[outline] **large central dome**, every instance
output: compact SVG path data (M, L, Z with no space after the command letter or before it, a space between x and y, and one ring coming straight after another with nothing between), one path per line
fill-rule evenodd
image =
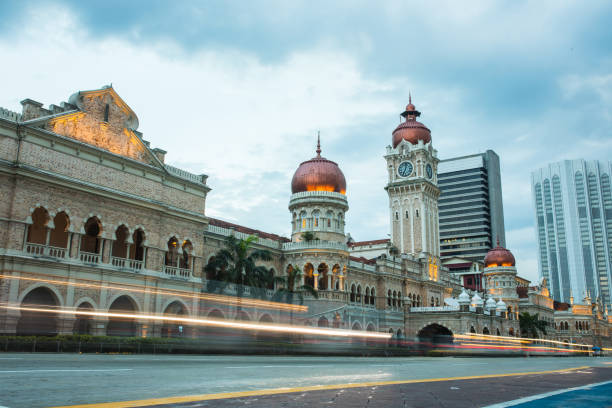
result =
M344 175L336 163L321 156L320 140L317 144L316 156L308 161L302 162L294 174L291 185L293 194L308 191L328 191L346 194L346 181Z
M395 149L403 139L412 144L417 144L420 139L425 143L429 143L431 140L431 131L424 125L416 120L420 113L412 103L409 97L409 103L406 107L406 109L401 115L406 119L392 132L392 144Z

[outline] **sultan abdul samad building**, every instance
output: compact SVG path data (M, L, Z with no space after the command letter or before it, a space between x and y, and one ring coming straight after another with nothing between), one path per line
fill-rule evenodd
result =
M179 330L174 323L150 320L119 321L103 316L83 316L79 311L121 311L275 322L287 321L287 314L273 302L244 301L237 308L234 285L225 288L225 296L208 296L210 283L203 268L231 234L239 238L258 235L257 247L271 251L272 260L264 264L276 275L283 275L294 264L304 271L304 281L318 290L318 299L306 298L307 310L294 316L300 324L392 333L394 337L472 332L497 335L519 335L518 312L528 311L551 323L548 337L576 343L609 344L610 323L600 303L591 299L561 304L552 300L544 281L535 287L518 277L513 255L505 248L494 248L484 261L485 292L467 292L439 261L437 159L429 129L417 120L420 114L411 102L402 114L404 120L394 131L384 157L389 176L385 189L389 198L390 239L355 242L345 235L345 214L349 209L345 176L336 163L323 157L319 145L313 158L300 163L293 177L288 203L291 239L206 217L205 204L209 188L206 174L193 174L164 163L165 150L151 147L138 130L139 118L112 87L76 92L65 102L47 107L31 99L22 100L23 112L0 111L0 334L87 333L105 335L172 336ZM20 309L21 304L60 309L61 313L45 314ZM317 240L303 241L303 232L313 232Z

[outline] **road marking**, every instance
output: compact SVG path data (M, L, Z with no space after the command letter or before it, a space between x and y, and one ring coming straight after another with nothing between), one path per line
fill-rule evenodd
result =
M589 366L575 367L555 370L528 372L484 375L426 379L404 380L369 382L325 385L321 385L287 388L266 389L249 391L228 392L222 393L172 397L103 403L86 404L66 406L60 406L54 408L129 408L168 404L174 404L201 401L246 397L313 391L368 387L375 386L450 381L493 378L561 373L589 368Z
M603 385L612 384L612 381L605 381L607 382L595 383L577 387L570 388L539 394L532 396L505 402L488 406L483 408L503 408L510 407L524 403L533 401L573 391L588 389L599 386Z
M322 367L318 365L273 365L259 366L254 365L250 366L228 366L223 368L230 369L235 369L256 368L276 368L301 367L299 368L305 367L309 368L318 367Z
M16 370L6 371L4 370L0 371L0 374L7 373L25 373L48 372L93 372L126 371L130 371L134 369L124 369L50 369L28 370Z

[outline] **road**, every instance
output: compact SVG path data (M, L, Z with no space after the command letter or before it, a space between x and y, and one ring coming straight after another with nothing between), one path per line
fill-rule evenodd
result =
M595 381L607 372L612 377L612 358L566 357L504 358L403 357L399 358L321 357L229 356L169 355L120 355L88 354L0 353L0 406L15 408L29 408L123 401L205 394L241 392L266 389L323 386L334 390L343 389L332 385L370 382L383 383L390 382L472 376L497 376L505 374L558 370L585 366L596 367L596 373L589 376L573 373L564 376L564 388ZM438 387L430 383L410 385L420 390ZM478 380L480 390L485 383L495 384L495 378ZM234 406L210 402L204 405L184 405L189 406ZM507 399L518 398L520 393L509 393ZM583 378L574 384L573 378ZM554 384L560 381L553 379L548 381ZM277 405L271 399L268 406ZM518 377L505 377L509 381ZM354 394L361 389L355 388ZM529 380L532 386L535 380Z

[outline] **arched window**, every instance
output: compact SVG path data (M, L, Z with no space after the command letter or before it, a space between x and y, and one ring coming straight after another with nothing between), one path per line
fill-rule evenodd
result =
M301 213L300 211L300 217L299 221L301 226L301 229L306 229L307 227L307 215L306 211L302 211Z
M165 265L168 266L175 267L178 265L179 251L179 240L175 237L173 237L168 240L167 245L167 251L165 257Z
M314 288L314 268L312 264L310 263L306 263L303 269L303 273L305 285L306 285L310 286Z
M327 220L326 221L327 228L331 228L331 224L333 217L333 212L331 211L327 211L326 216Z
M369 305L370 301L370 291L369 287L366 287L365 291L364 302L367 305Z
M145 236L143 230L139 228L133 233L132 237L133 245L131 245L130 258L139 261L144 261L145 248L144 247Z
M193 252L193 246L189 240L185 240L187 241L183 241L183 245L181 248L184 252L181 254L179 267L183 269L187 269L191 270L192 264L191 259L191 255Z
M129 246L128 239L130 234L128 228L124 225L120 225L117 229L115 233L116 238L112 246L112 256L116 258L127 258L128 250L128 244Z
M66 212L62 211L57 214L53 220L54 228L52 231L51 229L49 246L57 248L67 248L68 246L69 233L68 231L70 224L69 218Z
M420 295L417 295L417 307L421 307L421 300Z
M46 245L47 241L47 225L49 221L50 217L46 209L42 207L37 207L33 212L31 216L32 220L32 224L28 226L27 242L42 245Z
M392 306L395 308L397 305L397 293L398 292L394 291L392 293Z
M375 305L375 290L376 289L372 288L370 294L370 303L371 305Z
M430 306L433 307L435 306L435 301L434 297L431 297Z
M387 304L389 307L392 306L392 293L390 289L389 288L387 295Z
M401 291L398 291L398 296L397 303L398 307L401 307L402 305L402 295Z
M99 254L101 249L101 242L100 235L102 231L102 226L100 220L95 216L88 219L85 224L84 228L85 232L81 239L81 244L80 251L88 253Z
M315 228L319 228L320 212L319 210L314 210L312 214L313 218L313 227Z
M357 287L356 302L361 303L362 301L362 290L361 285L358 285Z
M355 302L356 300L356 288L355 284L352 284L351 287L350 300L351 302Z

